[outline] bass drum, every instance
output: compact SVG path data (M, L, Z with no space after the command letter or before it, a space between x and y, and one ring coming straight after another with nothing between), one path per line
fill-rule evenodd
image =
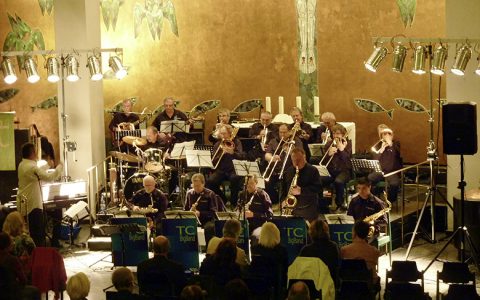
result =
M139 191L139 190L143 189L143 178L148 175L152 176L155 180L157 183L157 179L154 175L146 173L135 173L130 177L126 180L124 188L124 195L126 200L131 200L131 199L135 192ZM158 182L157 184L157 189L158 187Z

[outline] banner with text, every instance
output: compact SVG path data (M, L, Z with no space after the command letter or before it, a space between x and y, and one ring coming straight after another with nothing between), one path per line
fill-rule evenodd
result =
M199 255L197 231L197 220L194 218L185 218L181 219L162 219L162 228L163 234L170 240L170 247L169 258L183 264L186 269L199 269Z
M299 217L273 217L272 221L278 228L280 230L281 244L287 248L289 264L291 264L298 255L300 251L306 244L307 239L307 235L306 224L304 219Z
M15 149L14 130L14 126L13 120L15 115L12 113L0 113L0 153L2 153L0 156L0 170L2 171L15 170Z

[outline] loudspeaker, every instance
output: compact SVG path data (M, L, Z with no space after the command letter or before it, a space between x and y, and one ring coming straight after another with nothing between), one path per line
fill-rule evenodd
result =
M469 154L474 155L477 151L477 132L476 109L476 103L472 102L462 102L458 103L447 103L442 106L443 120L443 149L445 154L454 154L458 155L465 154Z

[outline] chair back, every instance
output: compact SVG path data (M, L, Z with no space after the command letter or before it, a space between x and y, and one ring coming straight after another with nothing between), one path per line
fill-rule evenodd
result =
M364 281L342 281L341 283L340 290L338 294L338 300L355 300L374 299L375 297L376 291L373 291L368 282Z
M413 300L422 300L426 299L422 286L418 284L406 282L389 282L386 287L384 299L391 300L406 300L404 299Z
M174 285L170 280L166 274L158 270L149 270L146 275L144 281L140 287L140 294L142 294L150 297L169 296L175 296L175 289Z
M51 290L56 293L64 291L66 288L66 283L67 279L66 272L64 265L63 257L58 253L57 249L49 247L37 247L33 250L32 257L32 284L36 287L43 293Z
M365 259L343 259L341 262L339 272L339 276L342 281L363 281L370 282L372 278L371 272L368 268Z
M440 279L446 283L466 283L473 282L475 285L475 273L471 272L470 271L466 263L456 262L445 262L443 265L442 271L438 273L438 279Z
M447 295L442 299L449 300L454 300L458 299L467 300L476 300L480 299L480 297L477 293L476 290L475 285L465 285L453 284L449 286L448 292Z
M423 273L418 270L417 266L415 261L393 261L391 270L387 272L387 281L389 277L395 282L415 282L419 279L423 281Z

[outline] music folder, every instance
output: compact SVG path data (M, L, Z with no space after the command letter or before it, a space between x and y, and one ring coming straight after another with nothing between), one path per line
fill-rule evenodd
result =
M329 177L331 176L326 166L322 165L314 165L317 169L321 177L322 176Z

